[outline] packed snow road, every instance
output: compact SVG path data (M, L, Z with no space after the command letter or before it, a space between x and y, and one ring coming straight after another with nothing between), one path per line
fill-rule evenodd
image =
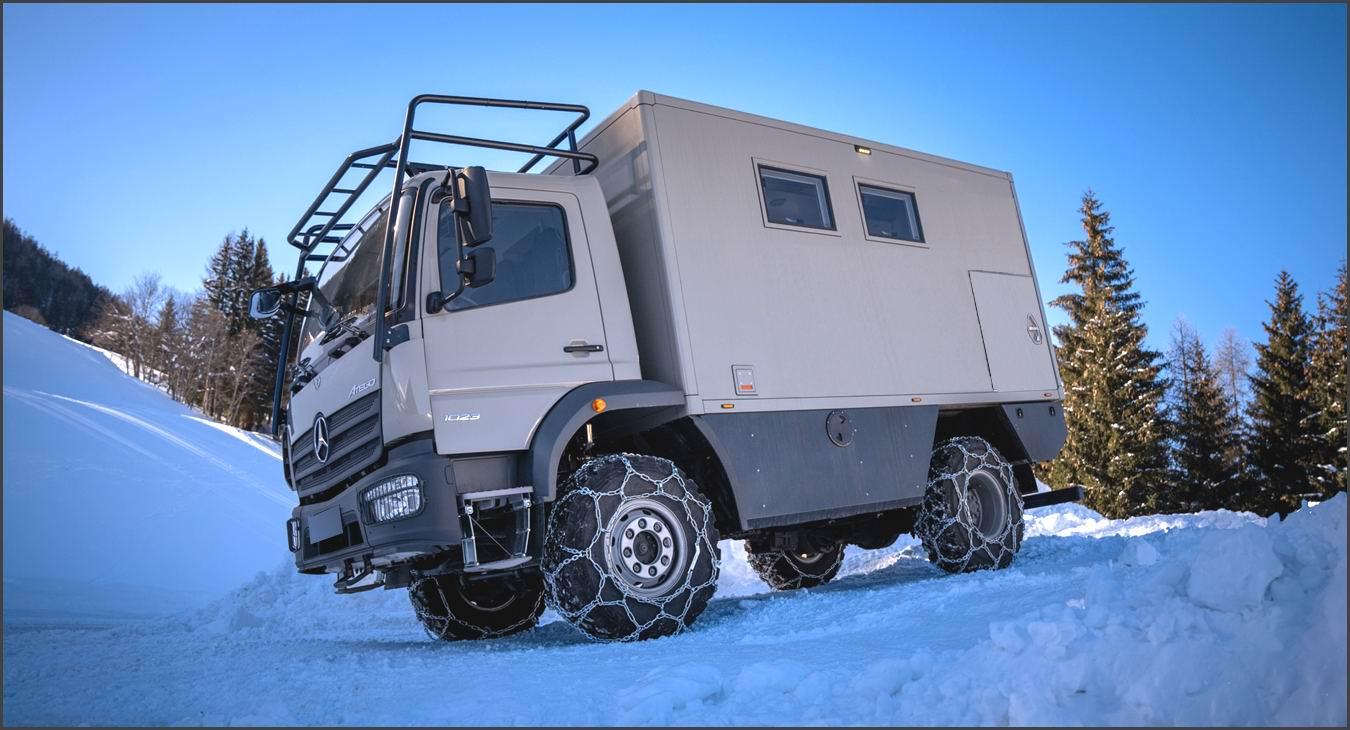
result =
M908 539L887 550L850 553L843 578L824 588L773 595L749 575L737 548L725 542L723 590L691 631L672 638L634 644L595 644L558 620L513 638L483 643L437 643L426 638L413 620L404 590L339 598L322 579L293 575L285 564L202 610L145 623L112 627L7 626L4 650L5 724L896 724L1344 724L1346 717L1346 500L1344 496L1269 526L1253 516L1220 512L1111 522L1075 506L1032 513L1029 537L1013 569L951 577L932 569Z
M932 567L910 537L883 551L850 550L839 579L822 588L776 594L752 575L738 543L724 542L718 596L690 632L637 644L595 644L547 612L541 627L492 643L441 643L423 635L403 590L336 596L326 578L296 575L280 544L286 508L277 459L247 435L198 422L193 414L99 360L81 361L80 346L5 315L4 724L365 724L1346 724L1346 497L1304 509L1282 522L1229 511L1108 521L1074 504L1028 512L1028 538L1011 569L951 577ZM44 500L90 513L71 523Z

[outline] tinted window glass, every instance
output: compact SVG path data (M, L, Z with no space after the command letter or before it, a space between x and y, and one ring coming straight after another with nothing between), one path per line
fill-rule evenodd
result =
M869 236L917 242L923 242L922 232L919 222L915 197L911 193L861 185L859 188L867 231Z
M826 181L823 177L760 166L759 170L767 220L772 223L833 230L834 226Z
M493 249L496 259L496 277L491 283L474 289L465 289L462 294L448 304L447 309L455 310L545 296L562 292L572 288L573 276L564 215L562 209L554 205L521 203L493 202L493 237L479 248ZM456 250L456 227L452 208L448 202L442 204L439 214L438 243L442 289L448 293L455 289L458 274L455 270Z
M353 229L325 263L319 274L319 288L344 319L355 315L358 321L373 311L376 302L381 250L388 218L388 208L368 217ZM308 344L322 332L316 318L307 318L302 347Z

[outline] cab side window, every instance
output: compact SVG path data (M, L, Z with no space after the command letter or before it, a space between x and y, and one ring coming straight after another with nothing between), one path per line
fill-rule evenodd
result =
M552 295L572 289L574 274L564 211L559 206L550 204L494 201L492 205L493 217L493 237L481 247L495 250L496 274L492 283L473 289L466 289L445 307L450 310L460 310ZM458 274L455 269L457 225L450 202L440 206L438 230L438 255L442 291L449 293L456 289Z

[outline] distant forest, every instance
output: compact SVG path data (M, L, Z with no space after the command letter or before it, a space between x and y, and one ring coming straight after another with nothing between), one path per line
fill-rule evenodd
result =
M143 273L120 295L93 283L86 274L63 263L10 220L5 219L3 244L4 308L54 330L123 355L132 375L161 387L170 396L230 425L257 430L269 425L279 328L274 320L258 322L247 317L248 291L275 283L264 240L244 232L227 235L207 263L200 291L179 293L163 286L157 273Z
M10 218L3 221L3 308L63 334L82 338L99 317L105 304L113 298L112 292L96 283L80 269L71 267L56 257L33 238L17 227Z

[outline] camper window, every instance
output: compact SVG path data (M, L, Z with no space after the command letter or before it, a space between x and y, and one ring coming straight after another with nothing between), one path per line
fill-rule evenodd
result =
M835 230L825 177L769 167L762 165L758 167L765 208L766 219L769 223L829 230Z
M482 247L495 249L496 265L495 280L479 288L467 289L446 305L450 311L536 298L560 293L572 289L574 278L564 211L556 205L492 201L492 238ZM438 245L442 290L454 291L457 274L456 267L456 228L452 204L448 201L441 205L438 226Z
M919 221L915 197L913 193L860 184L858 187L868 236L873 237L921 243L924 241Z

